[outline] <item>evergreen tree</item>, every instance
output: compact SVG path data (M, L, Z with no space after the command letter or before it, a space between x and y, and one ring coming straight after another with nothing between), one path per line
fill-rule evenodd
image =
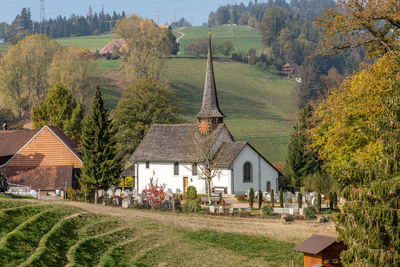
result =
M312 115L312 106L308 104L301 110L298 116L298 123L294 127L294 131L290 138L285 166L285 173L289 179L291 187L299 187L303 185L303 180L308 176L315 173L320 170L322 163L318 158L318 154L313 151L311 151L307 148L311 141L305 131L311 128L310 118Z
M253 208L254 198L254 189L252 188L250 188L249 195L249 202L250 208Z
M262 192L260 189L258 192L258 208L260 209L262 208L263 200Z
M115 134L112 130L112 125L109 119L109 113L105 107L104 104L99 86L97 86L95 95L90 114L86 120L83 129L82 141L83 145L82 154L83 152L83 163L82 174L79 181L82 186L89 190L95 190L95 196L94 203L97 204L98 198L98 189L106 189L111 185L119 182L119 175L121 170L121 166L117 157Z
M280 207L283 208L284 207L284 203L283 190L284 189L280 188L280 197L279 195Z
M298 193L297 200L298 204L298 208L301 209L302 207L302 194L300 193Z

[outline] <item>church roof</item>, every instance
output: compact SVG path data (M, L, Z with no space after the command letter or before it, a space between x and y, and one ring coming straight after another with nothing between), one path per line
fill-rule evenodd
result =
M154 124L143 139L130 158L130 162L151 161L178 162L188 162L188 159L193 157L191 148L189 148L190 144L193 144L193 140L198 136L198 124ZM226 125L222 123L220 123L213 132L216 136Z
M219 151L216 157L217 162L217 166L221 168L229 168L232 164L236 158L247 144L248 143L242 142L226 142L221 145L221 146Z
M210 33L209 40L208 55L205 82L203 97L201 109L196 116L198 118L222 118L225 116L220 109L217 96L215 80L213 68L212 54L211 45L211 35Z

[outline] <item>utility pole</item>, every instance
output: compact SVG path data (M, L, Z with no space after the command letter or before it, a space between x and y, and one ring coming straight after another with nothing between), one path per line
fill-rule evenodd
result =
M159 27L160 24L160 11L158 7L158 18L157 23Z
M45 21L45 5L44 0L40 0L40 34L42 34L42 27Z
M230 32L232 38L233 36L233 17L234 13L233 4L233 0L231 0L230 11Z
M110 33L112 30L112 23L116 21L114 20L110 20L110 21L105 21L107 24L109 22L110 24Z
M174 21L177 22L176 12L176 8L174 11Z

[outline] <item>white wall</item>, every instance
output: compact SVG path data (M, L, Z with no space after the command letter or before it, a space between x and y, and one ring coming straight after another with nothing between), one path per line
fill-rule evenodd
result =
M271 181L271 189L276 190L277 184L278 172L271 166L255 151L248 145L246 145L237 157L233 163L234 189L233 193L238 194L243 194L252 187L255 190L262 190L264 193L266 190L266 185L267 181ZM252 165L252 182L246 183L243 182L243 167L246 162L250 162Z
M166 184L166 189L171 189L175 193L178 188L183 192L184 186L184 177L188 177L188 186L195 186L199 194L206 194L206 182L197 176L192 175L192 163L179 163L179 175L174 175L174 162L150 162L148 169L145 162L140 162L136 164L136 177L135 184L139 194L149 183L151 178L158 180L158 184ZM212 186L219 186L228 187L228 192L230 192L231 172L230 170L224 169L217 177L213 178Z

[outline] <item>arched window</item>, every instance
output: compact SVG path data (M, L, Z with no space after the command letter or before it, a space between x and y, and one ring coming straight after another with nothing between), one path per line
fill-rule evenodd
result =
M197 163L193 163L192 166L192 174L193 176L197 176L198 169L197 168Z
M243 182L246 183L252 182L253 178L252 165L250 162L246 162L243 167Z
M176 162L174 164L174 175L179 175L179 164L180 163Z

